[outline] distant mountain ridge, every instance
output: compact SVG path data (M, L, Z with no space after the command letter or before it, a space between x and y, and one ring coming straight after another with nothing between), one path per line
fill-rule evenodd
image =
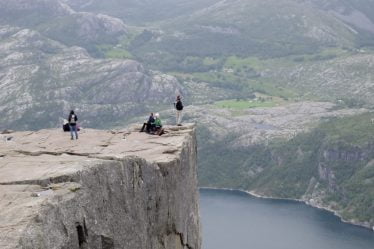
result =
M168 31L157 40L149 43L150 48L169 51L173 53L185 53L190 52L191 55L214 56L225 54L234 54L242 56L260 56L271 57L286 56L292 54L313 53L324 47L359 47L370 43L370 38L374 38L374 25L371 20L372 16L367 13L366 8L354 9L352 4L348 4L343 0L337 1L333 4L328 4L324 1L271 0L267 1L255 0L228 0L216 2L210 6L176 18L162 22L161 27ZM362 4L370 9L373 5L370 1L361 0ZM173 33L176 29L179 33Z
M103 13L123 19L126 22L136 25L142 25L145 23L150 23L173 18L188 13L192 13L202 8L207 7L219 1L220 0L108 0L104 1L98 0L62 0L77 10L98 13Z
M60 0L5 0L0 0L0 24L5 25L10 25L37 30L44 35L50 38L61 42L69 46L76 45L94 49L95 44L110 43L114 43L118 42L119 37L127 33L126 25L120 19L101 14L96 14L85 12L78 12L74 10L69 6Z

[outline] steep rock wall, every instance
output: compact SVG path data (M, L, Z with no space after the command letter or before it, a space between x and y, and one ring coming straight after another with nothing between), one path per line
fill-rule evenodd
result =
M56 137L55 131L46 131L32 135L19 134L13 135L14 144L0 147L3 155L1 162L6 162L0 169L3 173L10 172L15 165L9 162L17 161L25 174L0 178L1 209L6 211L1 211L0 242L1 248L23 248L28 249L45 248L78 249L82 248L115 249L119 248L140 249L200 249L200 228L198 208L198 198L196 168L196 144L194 126L187 126L181 129L169 129L169 133L162 137L155 137L144 134L121 132L113 134L108 132L88 131L79 140L80 146L69 149L57 146L65 137ZM38 148L51 147L47 150L36 149L29 143L30 137L38 137ZM19 213L19 218L15 218L15 213ZM43 141L45 135L50 138ZM82 145L89 141L91 145ZM93 142L90 137L97 137ZM87 153L89 146L91 151Z

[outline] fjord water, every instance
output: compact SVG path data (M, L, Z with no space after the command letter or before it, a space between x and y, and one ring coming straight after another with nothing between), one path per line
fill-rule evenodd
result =
M203 249L317 249L374 249L374 232L367 229L343 223L338 218L329 212L310 207L302 203L291 201L264 199L256 198L240 191L210 190L202 189L200 192L200 205L203 230Z

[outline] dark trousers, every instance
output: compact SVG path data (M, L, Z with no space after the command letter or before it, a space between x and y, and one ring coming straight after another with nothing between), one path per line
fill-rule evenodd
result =
M146 129L146 132L149 133L152 131L153 131L154 127L155 126L150 123L144 123L141 129L141 132L144 132L144 129Z

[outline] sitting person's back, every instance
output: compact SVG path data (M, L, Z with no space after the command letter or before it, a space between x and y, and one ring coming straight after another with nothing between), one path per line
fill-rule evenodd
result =
M159 119L159 115L157 112L155 116L156 117L154 123L155 127L158 128L162 127L162 123L160 117Z
M155 123L154 121L155 129L155 133L156 135L160 135L160 137L163 133L164 135L164 129L162 127L162 123L158 113L156 113L155 116Z

